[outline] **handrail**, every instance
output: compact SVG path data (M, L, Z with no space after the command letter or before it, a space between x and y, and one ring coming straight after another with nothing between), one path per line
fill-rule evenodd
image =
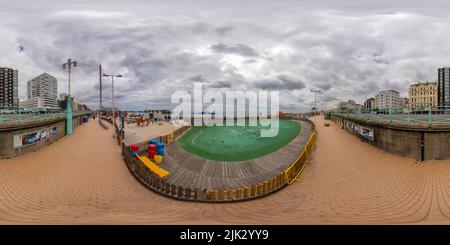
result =
M309 161L312 151L313 146L317 137L317 133L315 130L310 137L302 152L298 158L284 171L285 176L287 184L292 184L298 177L302 172L305 167ZM300 160L305 159L304 162Z
M441 126L450 125L450 111L431 111L431 110L426 113L420 114L405 113L391 114L393 113L385 114L381 113L377 114L373 113L345 113L335 112L331 113L331 115L349 118L350 119L357 119L362 121L371 122L385 123L392 124L396 123L398 124L413 125L428 126L426 127Z
M56 120L61 119L61 120L66 118L66 113L64 112L42 113L23 113L25 112L19 110L18 113L5 114L0 113L0 126L3 125L7 125L14 124L21 125L35 122L39 121L50 120ZM92 112L74 112L73 117L81 116L90 114Z

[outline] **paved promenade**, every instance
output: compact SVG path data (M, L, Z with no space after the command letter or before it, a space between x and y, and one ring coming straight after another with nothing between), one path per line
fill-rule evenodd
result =
M244 224L264 224L305 223L311 224L334 223L427 223L450 224L450 161L429 161L421 163L386 153L359 140L332 123L330 127L323 127L323 121L319 119L317 148L313 154L313 159L296 183L270 196L252 201L227 204L205 204L177 201L155 194L138 183L129 172L121 157L120 149L112 138L112 129L105 130L99 126L98 122L92 121L75 129L74 134L38 151L10 160L0 160L0 223L75 224L107 223L122 224L138 223L153 224L219 224L223 223Z

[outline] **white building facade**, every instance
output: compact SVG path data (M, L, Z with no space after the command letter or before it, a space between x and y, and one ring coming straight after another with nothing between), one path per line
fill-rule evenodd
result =
M378 111L395 112L402 112L403 108L402 107L402 100L400 97L398 92L394 90L384 90L386 91L382 91L377 94L375 99L376 103L376 108Z
M20 107L27 108L44 108L44 104L42 99L39 97L34 97L36 98L29 99L25 101L19 103Z

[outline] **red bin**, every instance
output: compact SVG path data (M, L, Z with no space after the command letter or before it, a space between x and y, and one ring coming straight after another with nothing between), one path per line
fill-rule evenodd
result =
M148 147L148 157L150 158L154 158L156 154L156 145L154 144L149 144Z
M139 148L139 146L135 144L133 144L133 146L132 144L130 148L131 152L138 152Z
M137 156L137 155L139 151L139 146L135 144L134 144L130 146L130 151L132 156Z

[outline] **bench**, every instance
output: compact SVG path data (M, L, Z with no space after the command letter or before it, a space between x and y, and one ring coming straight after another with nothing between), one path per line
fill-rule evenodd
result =
M137 155L137 157L143 164L149 168L151 172L155 173L157 175L161 178L162 178L168 175L169 173L168 171L158 166L145 156L141 156Z

